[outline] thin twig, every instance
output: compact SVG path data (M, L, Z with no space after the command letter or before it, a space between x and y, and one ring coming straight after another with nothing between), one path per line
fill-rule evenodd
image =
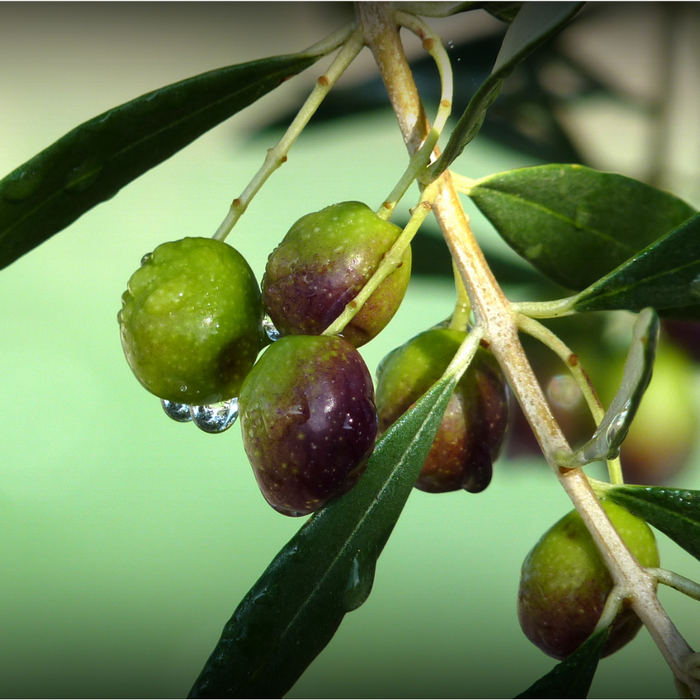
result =
M316 85L284 135L274 148L269 149L263 164L246 188L232 203L226 217L212 237L218 240L225 240L237 222L246 210L253 198L271 175L275 171L286 161L289 150L333 86L363 48L363 42L359 32L348 34L347 25L327 39L311 48L309 52L323 53L335 46L339 39L344 37L345 44L325 74L318 78Z

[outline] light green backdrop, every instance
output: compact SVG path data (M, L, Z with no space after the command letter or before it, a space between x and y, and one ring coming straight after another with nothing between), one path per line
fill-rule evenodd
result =
M309 76L291 81L237 120L220 127L0 274L0 696L165 697L185 695L238 601L301 522L273 513L260 495L244 455L237 426L219 437L167 420L156 400L138 386L122 356L116 320L120 295L142 255L161 242L189 235L212 235L234 198L259 166L270 142L250 139L247 129L302 94L321 69L311 69ZM513 697L554 665L521 634L514 611L520 563L542 532L569 509L569 502L542 461L498 465L492 486L481 495L414 493L379 563L373 594L362 608L347 616L335 639L293 690L292 697ZM301 48L319 38L335 21L328 7L237 5L1 5L0 14L0 175L5 174L81 121L148 90L210 68ZM384 115L321 127L302 137L286 164L255 201L231 238L260 276L268 253L298 216L337 201L356 198L377 207L399 177L407 160L392 115ZM659 697L674 693L669 673L645 630L637 641L601 665L592 696ZM386 352L451 312L452 285L413 281L404 305L386 332L362 351L372 371ZM472 177L527 163L477 140L460 167ZM692 644L699 645L700 606L664 589L662 599ZM700 579L700 565L662 540L663 564ZM476 230L492 246L492 234L478 216ZM695 474L683 478L684 485L700 487Z

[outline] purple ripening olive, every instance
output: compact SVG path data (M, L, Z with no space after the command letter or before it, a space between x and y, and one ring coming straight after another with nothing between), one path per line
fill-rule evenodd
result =
M293 225L277 248L269 256L262 284L263 303L271 319L281 334L317 335L322 333L342 312L370 279L402 231L399 227L380 218L364 203L350 201L337 204L304 216ZM399 267L382 282L341 333L357 348L370 341L386 326L400 306L408 285L411 269L411 252L409 246L404 253Z
M484 490L490 482L492 475L492 463L497 457L507 427L509 402L507 384L499 364L488 350L479 347L468 369L458 383L447 407L433 444L415 486L424 491L437 493L463 489L475 493ZM465 332L444 328L425 331L390 353L382 362L378 370L377 397L380 434L386 430L439 380L466 336Z
M350 490L362 475L373 450L377 433L377 415L371 376L359 352L343 337L293 335L282 338L271 345L258 361L244 382L239 401L243 444L264 497L274 509L286 515L301 516L317 510L329 500Z
M521 627L526 636L545 653L557 659L564 659L575 651L593 632L603 611L608 596L613 588L613 580L579 514L572 510L548 530L527 556L522 568L518 599L518 616ZM646 523L611 501L602 499L601 504L631 552L643 567L659 567L659 553L653 533ZM615 619L602 655L610 655L624 646L636 635L643 624L631 608L623 608Z

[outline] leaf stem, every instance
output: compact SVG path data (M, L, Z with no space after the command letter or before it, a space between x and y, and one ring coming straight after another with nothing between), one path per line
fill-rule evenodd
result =
M459 192L469 195L472 188L478 181L459 174L454 172L451 172L452 179L454 188Z
M323 39L315 43L301 53L324 56L338 49L348 41L357 28L356 21L351 20Z
M512 305L513 310L531 318L554 318L568 316L576 313L573 309L573 304L577 296L572 296L552 301L540 302L513 302Z
M658 568L651 568L646 571L660 583L673 588L696 600L700 600L700 584L669 570Z
M581 468L562 469L553 455L571 453L571 448L553 416L520 342L513 310L496 281L472 233L469 223L447 170L435 181L439 188L433 210L468 291L477 325L483 326L484 336L501 365L550 465L581 516L611 573L614 583L628 591L633 608L650 632L676 678L700 695L700 676L695 669L686 669L686 661L693 651L671 621L656 597L655 581L636 561L607 516ZM390 3L360 2L354 5L366 43L371 50L381 73L407 147L412 154L420 147L428 131L425 114L392 17Z
M443 378L450 376L454 376L458 381L466 371L478 348L483 336L483 327L476 325L468 334L461 344L457 352L443 374Z
M594 632L604 629L612 625L620 610L624 599L624 592L619 586L614 586L608 596L602 613L599 619Z
M285 133L275 147L269 149L263 164L245 189L232 203L226 217L212 237L218 240L225 240L237 222L246 210L253 198L272 174L287 160L287 155L292 146L335 83L363 48L363 40L354 23L345 26L321 42L307 50L311 53L328 53L342 43L342 48L324 75L319 77L313 90Z

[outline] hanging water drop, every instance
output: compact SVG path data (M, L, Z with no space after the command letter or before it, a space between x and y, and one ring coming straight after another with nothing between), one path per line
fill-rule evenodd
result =
M190 413L190 405L173 402L162 399L161 404L166 415L177 422L188 422L192 420L192 417Z
M262 325L269 339L274 342L280 339L281 335L280 333L274 325L270 317L266 314L263 319Z
M690 295L695 298L700 298L700 275L698 275L690 282L689 289Z
M237 397L227 401L211 405L199 406L190 406L189 411L192 419L195 425L202 430L209 433L219 433L224 431L231 427L235 422L238 416L239 411Z
M345 612L350 612L360 607L367 599L371 591L374 579L376 560L367 550L358 550L357 554L352 561L346 587L342 595L342 605Z
M144 255L141 260L141 266L142 266L148 262L151 258L153 253L149 252Z

